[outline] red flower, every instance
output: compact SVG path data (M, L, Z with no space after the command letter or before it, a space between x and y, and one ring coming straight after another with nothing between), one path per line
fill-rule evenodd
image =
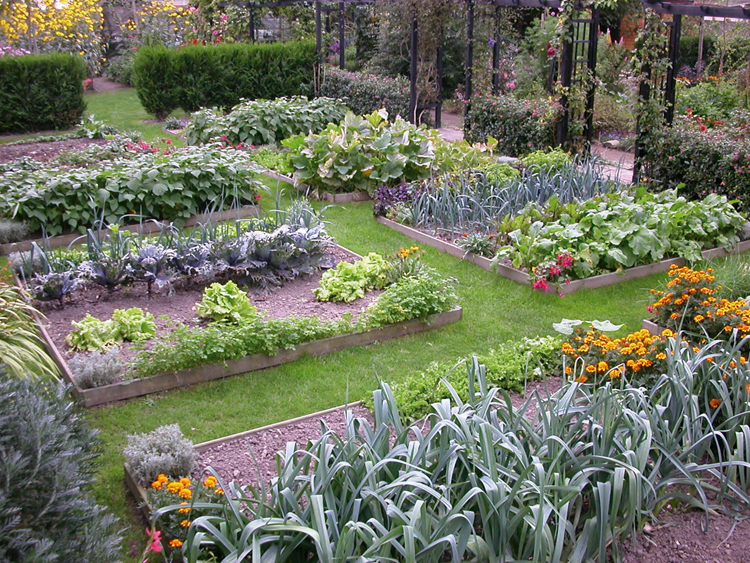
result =
M254 201L259 201L261 199L261 195L259 194L257 194L253 197Z
M532 285L533 289L537 290L546 291L548 288L548 284L547 280L542 278L535 281Z
M168 139L165 141L167 145L171 145L172 143L173 142L169 139Z
M151 539L148 547L146 551L153 551L157 553L161 552L163 548L161 544L161 531L154 530L152 537L150 529L145 529L146 533Z

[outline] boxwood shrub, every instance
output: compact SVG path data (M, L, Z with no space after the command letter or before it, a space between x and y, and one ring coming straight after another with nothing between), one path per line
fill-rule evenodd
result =
M230 108L239 103L241 99L271 99L303 93L313 81L313 73L316 56L314 42L307 41L267 44L243 44L191 45L175 50L159 47L142 47L134 60L133 82L145 110L161 119L177 108L192 112L204 107Z
M349 72L336 69L327 69L321 88L321 95L336 99L341 99L352 112L358 115L366 115L385 107L392 119L399 115L408 121L409 115L409 104L410 100L408 79L401 77L394 78L359 72Z
M699 124L676 122L673 127L652 132L648 138L642 159L644 175L653 189L661 190L683 185L679 192L689 199L702 199L710 193L718 193L738 201L735 205L740 211L750 211L750 140L745 136L734 137L729 131L719 128L707 128L701 132Z
M83 92L83 81L86 75L86 65L81 57L65 54L50 54L0 57L0 133L19 133L55 129L66 129L80 122L85 108Z
M544 149L554 145L554 125L561 112L559 104L546 101L519 100L511 96L477 96L471 99L470 110L464 121L464 136L469 143L485 142L490 135L498 140L497 153L512 156L522 156L531 152Z

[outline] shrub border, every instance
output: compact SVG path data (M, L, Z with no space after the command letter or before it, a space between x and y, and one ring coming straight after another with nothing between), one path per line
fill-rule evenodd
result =
M621 273L614 272L594 276L579 280L575 280L561 286L560 294L570 294L582 289L593 289L607 286L624 281L648 276L655 273L668 271L672 265L683 266L686 262L684 258L673 258L645 265L629 268ZM375 218L381 224L395 230L420 243L429 245L440 251L473 263L487 270L492 271L490 259L471 253L467 253L460 247L431 236L421 231L382 217ZM532 285L526 273L510 266L498 265L496 273L501 276L528 286ZM702 252L704 259L716 258L744 252L750 250L750 239L739 243L730 253L722 248L709 249ZM552 294L558 294L557 288L550 285L546 292Z
M60 235L43 239L29 240L10 243L0 245L0 255L8 255L13 252L30 250L33 241L42 246L46 244L51 248L66 246L81 238L86 236L79 233ZM189 227L209 220L214 221L224 221L233 219L237 217L243 218L260 214L261 209L259 204L230 209L216 213L205 213L191 217L185 221L184 226ZM120 227L124 230L149 234L159 231L159 223L149 219L140 224L129 225ZM99 230L98 235L105 234L107 230Z
M174 372L167 372L149 377L124 381L90 389L83 389L75 384L69 366L49 335L39 315L34 314L45 348L58 366L63 379L73 387L73 394L87 408L232 376L277 366L294 361L305 356L320 356L352 347L365 345L410 335L456 322L462 319L462 307L456 308L421 319L412 319L360 332L354 332L299 344L295 348L280 350L273 356L260 353L218 363L202 365ZM22 288L20 280L14 276L15 284ZM340 246L358 258L359 256Z
M344 409L358 407L363 405L361 401L357 401L308 414L274 423L246 431L210 440L194 445L194 452L200 453L208 449L221 444L248 437L269 430L281 428L312 419L318 419L330 414ZM148 502L146 489L138 483L127 463L123 464L125 483L130 492L133 496L139 509L146 520L150 521L153 514L153 509Z

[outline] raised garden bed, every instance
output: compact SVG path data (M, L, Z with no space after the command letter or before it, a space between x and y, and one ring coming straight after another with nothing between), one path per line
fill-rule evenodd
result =
M646 265L629 268L622 272L615 272L572 281L560 287L560 294L570 294L582 289L593 289L603 287L624 281L648 276L655 273L668 271L672 264L682 266L687 262L682 258L674 258ZM440 251L473 263L489 271L493 271L490 259L466 252L458 246L435 237L417 229L412 228L382 217L376 217L378 222L403 234L411 239L420 243L429 245ZM501 276L526 285L532 285L526 272L506 265L497 265L496 273ZM722 248L715 248L701 252L705 260L727 256L731 254ZM743 253L750 250L750 240L740 242L731 253ZM557 293L557 288L550 286L546 292L550 293Z
M372 200L370 196L366 191L360 190L356 190L352 192L333 194L329 192L315 192L318 199L331 203L338 204L366 201ZM264 169L263 174L269 178L288 183L296 187L297 190L308 195L310 188L305 184L299 184L295 186L295 182L293 178L287 176L270 169Z
M194 318L192 306L201 299L201 288L190 287L168 294L157 294L149 300L144 292L121 290L112 295L99 294L93 289L76 298L81 304L77 308L69 304L63 309L53 306L48 307L48 321L37 318L47 350L59 366L64 379L74 385L74 392L85 406L94 406L284 364L308 355L317 356L355 346L359 346L412 334L458 321L463 314L460 308L433 315L423 320L415 319L358 332L354 332L299 344L293 349L281 349L273 355L258 353L244 357L136 379L128 379L108 385L86 389L76 386L67 362L72 354L66 352L65 337L71 328L70 320L80 321L85 313L93 313L96 318L108 318L116 308L142 307L153 314L160 331L172 322L192 323ZM340 318L343 313L355 314L376 297L378 292L368 293L365 299L349 303L319 303L312 296L312 288L317 287L319 275L304 279L297 278L269 295L263 294L254 297L255 305L271 317L282 318L292 314L311 314L324 319ZM339 259L360 258L356 255L338 246L334 253ZM125 362L134 355L134 351L123 348L120 356ZM160 318L168 313L169 319Z
M62 235L41 239L22 241L0 245L0 255L7 255L13 252L30 250L33 241L43 247L47 246L53 248L68 246L75 241L83 238L85 241L85 236L78 233ZM210 221L218 222L259 215L261 210L256 204L223 211L196 215L187 219L184 224L186 228ZM154 221L146 221L140 224L122 226L121 229L136 233L150 234L160 232L160 225ZM106 231L99 231L100 236Z

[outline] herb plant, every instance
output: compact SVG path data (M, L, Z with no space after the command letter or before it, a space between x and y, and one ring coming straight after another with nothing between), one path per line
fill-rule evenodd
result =
M123 452L125 460L134 476L142 486L147 486L157 479L159 474L172 475L190 475L194 467L195 454L192 442L183 435L178 424L161 426L150 432L127 436L127 445Z

